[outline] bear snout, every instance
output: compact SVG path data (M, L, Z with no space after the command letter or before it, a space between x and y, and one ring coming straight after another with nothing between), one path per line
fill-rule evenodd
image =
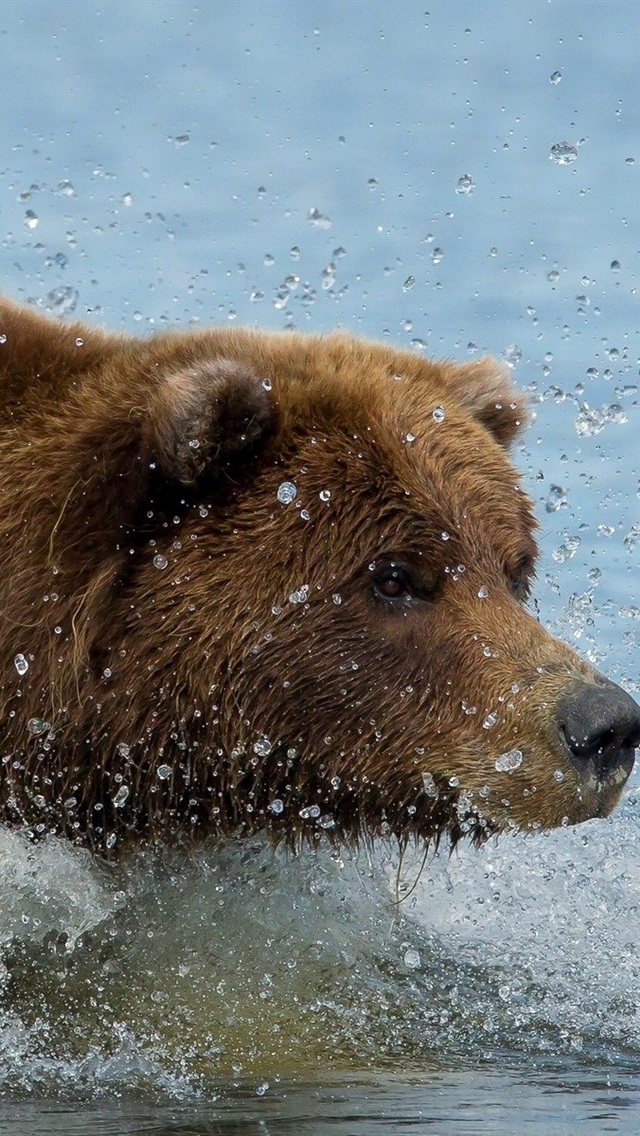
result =
M557 726L561 739L575 769L593 787L620 786L628 777L633 767L636 749L640 744L640 708L629 694L613 683L607 682L601 684L581 681L573 685L560 704Z

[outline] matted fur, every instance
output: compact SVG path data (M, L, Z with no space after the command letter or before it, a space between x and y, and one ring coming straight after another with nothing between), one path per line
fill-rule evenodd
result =
M0 816L37 832L63 832L104 849L140 837L243 833L265 829L292 842L326 833L340 841L380 835L437 840L441 834L481 836L504 825L549 826L607 812L618 798L621 782L585 786L558 740L557 708L576 682L604 682L566 646L553 639L523 606L536 552L531 506L506 451L525 415L508 373L492 359L456 366L340 334L318 337L225 329L166 334L144 341L54 322L8 301L0 301L0 369L3 385L0 449L1 616L0 707L4 767L0 787ZM384 599L373 585L384 563L409 563L420 594ZM517 748L523 760L510 772L496 770L496 759ZM277 489L286 481L296 486L296 500L281 504Z

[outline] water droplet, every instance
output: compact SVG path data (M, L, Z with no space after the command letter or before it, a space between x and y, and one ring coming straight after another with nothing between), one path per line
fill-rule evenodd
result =
M262 388L266 391L270 391L272 388L272 384L271 380L267 377L262 382Z
M186 132L182 134L175 137L173 141L176 147L181 147L189 143L190 139L190 133Z
M62 316L70 313L75 310L79 296L78 290L70 286L61 286L48 293L45 300L45 310L57 316Z
M503 353L503 357L508 366L512 368L515 367L522 357L522 351L517 344L510 344L505 349Z
M416 278L411 275L407 277L402 286L403 291L407 292L413 288L416 283Z
M433 249L432 256L432 261L434 265L438 264L442 261L444 254L441 248L438 247Z
M410 947L404 954L403 959L405 966L409 969L416 969L420 967L421 963L421 957L419 951Z
M24 654L18 653L14 659L14 665L19 675L22 676L29 670L29 663Z
M433 420L438 424L444 421L446 414L445 409L441 406L437 406L432 413Z
M561 71L555 70L550 76L549 80L552 85L557 85L561 82L562 76Z
M126 759L130 756L130 746L126 743L121 742L116 746L116 750L118 754Z
M424 791L428 797L436 798L439 796L439 792L432 774L428 772L422 772L422 778Z
M621 267L621 262L618 260L612 260L610 267L612 271L620 271Z
M37 718L30 718L27 724L28 733L33 736L37 736L45 733L49 731L51 727L50 722Z
M328 216L321 213L316 207L311 207L307 214L308 221L316 228L321 229L328 229L332 227L332 221Z
M563 488L557 485L551 485L549 491L548 495L545 501L545 509L547 513L553 513L557 511L561 508L567 506L567 491Z
M273 747L271 741L265 736L261 736L253 745L253 750L257 755L265 757L269 755Z
M280 503L286 505L291 503L297 498L297 487L292 482L284 481L279 487L277 491L277 498Z
M303 819L317 819L321 813L321 808L317 805L311 805L313 806L304 807L299 810L299 816Z
M320 499L324 502L328 502L331 497L331 491L328 489L322 489L319 494Z
M409 432L403 437L403 442L410 444L416 441L416 437L413 433Z
M26 211L24 221L25 227L30 230L34 230L37 226L39 222L39 218L34 211L30 209Z
M634 522L631 526L630 530L624 538L623 543L628 550L634 549L640 540L640 523Z
M321 276L322 286L323 290L330 290L334 285L337 278L337 269L335 264L332 262L322 269Z
M564 781L565 775L563 771L559 770L554 770L553 777L556 782L560 782Z
M57 195L69 197L73 197L76 196L76 192L72 183L68 179L63 179L58 184L56 188L53 192Z
M122 808L130 794L130 790L128 786L122 784L113 798L113 803L116 808Z
M504 753L497 758L495 762L495 769L499 772L511 772L520 767L523 761L523 753L518 749L514 749Z
M550 152L550 159L560 165L566 165L570 164L576 160L578 156L578 152L577 147L565 141L552 144Z
M581 537L577 536L568 536L562 545L552 551L552 557L556 562L563 563L570 559L574 556L581 544Z
M308 510L304 509L302 509L300 513L300 516L303 521L307 521L310 520L310 514Z
M487 586L483 584L479 589L477 593L478 598L482 599L487 598L489 594L489 590Z
M305 584L294 590L288 597L288 602L294 604L307 602L309 591L309 585Z
M166 764L161 764L158 768L156 772L157 776L160 780L167 780L171 777L172 773L172 767Z
M497 712L493 711L488 714L485 718L482 724L484 729L490 729L494 727L497 723L499 719Z
M342 602L342 598L340 594L335 592L332 596L332 602L336 605L340 605Z
M269 803L268 807L271 812L277 815L281 814L284 810L284 804L282 800L278 798L276 798Z
M75 340L75 346L80 347L84 346L84 342L83 338L79 337L78 336Z
M464 173L458 180L456 187L456 193L460 195L467 195L473 192L475 185L470 175Z
M156 568L162 570L168 568L168 560L164 555L160 554L156 554L153 559L153 563Z

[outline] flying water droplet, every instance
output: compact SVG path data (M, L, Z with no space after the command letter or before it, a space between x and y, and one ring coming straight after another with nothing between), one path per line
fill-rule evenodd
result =
M307 601L309 593L309 585L303 585L296 589L288 596L288 601L293 604L304 603Z
M426 795L435 799L439 796L439 792L432 774L428 772L422 772L422 778L424 791Z
M456 193L460 195L468 195L472 193L475 188L475 184L470 175L464 174L459 179L456 186Z
M28 733L33 736L37 736L45 733L49 731L51 727L50 722L37 718L30 718L27 724Z
M116 808L122 808L130 794L130 790L128 786L122 784L113 798L113 803Z
M523 761L523 754L521 750L517 749L513 749L504 753L497 758L495 762L495 769L499 772L511 772L520 767Z
M22 676L29 670L29 663L24 654L20 653L14 657L14 665L19 675Z
M551 146L550 155L550 159L560 165L566 165L570 164L576 160L578 156L578 152L577 147L566 141L555 143Z
M421 963L421 957L419 951L410 947L404 952L403 960L406 967L411 970L414 970L420 967Z
M444 421L446 414L445 409L441 406L437 406L432 413L433 420L438 424Z
M304 807L299 810L299 816L303 819L317 819L321 813L321 808L317 805L311 805L313 806Z
M566 507L568 502L567 491L563 488L557 485L551 485L545 503L545 509L547 513L553 513L557 511L561 508Z
M46 311L58 316L63 316L71 313L75 310L79 296L78 290L70 286L61 286L48 293L46 297L44 306Z
M515 367L522 357L522 351L517 344L510 344L505 349L503 353L503 357L508 366L512 368Z
M313 207L308 210L307 218L313 227L320 229L328 229L332 227L332 221L328 216L321 213L316 207Z
M166 569L168 566L168 560L164 555L160 554L156 554L153 559L153 563L156 568L162 570Z
M277 491L277 498L280 503L284 505L292 503L297 498L297 487L292 482L284 481L279 487Z

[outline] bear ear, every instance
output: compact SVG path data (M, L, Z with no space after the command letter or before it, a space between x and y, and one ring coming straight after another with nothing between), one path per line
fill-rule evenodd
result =
M528 416L526 402L523 396L514 386L508 368L492 357L484 357L477 361L452 367L448 377L448 384L461 406L489 431L502 446L508 447L526 424Z
M146 416L143 442L150 461L156 461L159 471L188 488L216 476L233 465L237 458L247 457L261 446L274 431L276 423L276 409L267 392L267 386L251 368L237 361L222 358L195 364L166 374Z

